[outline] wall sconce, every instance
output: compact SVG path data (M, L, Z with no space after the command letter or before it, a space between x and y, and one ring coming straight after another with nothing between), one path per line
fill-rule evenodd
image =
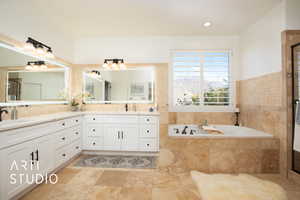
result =
M33 71L40 71L48 69L48 68L44 61L32 61L28 62L26 67L25 68L26 70Z
M42 56L48 58L54 58L54 56L51 47L48 46L40 42L29 37L28 38L26 42L26 43L23 48L26 50L30 51L34 51L37 55Z
M124 70L128 68L126 66L123 59L106 59L105 58L104 63L102 66L103 68L107 69L120 70ZM111 64L111 65L109 64L110 62Z

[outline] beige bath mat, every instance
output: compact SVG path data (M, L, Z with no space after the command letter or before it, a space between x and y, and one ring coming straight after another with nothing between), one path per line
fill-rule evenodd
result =
M235 175L217 174L211 174L213 175L198 172L193 170L191 173L192 178L196 184L200 193L202 200L287 200L286 193L282 187L272 182L263 180L246 174Z

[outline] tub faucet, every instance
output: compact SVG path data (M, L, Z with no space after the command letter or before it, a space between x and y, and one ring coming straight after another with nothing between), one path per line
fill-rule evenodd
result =
M189 126L185 126L182 132L182 135L186 135L187 134L186 130L188 127Z
M6 107L0 107L0 123L3 119L2 118L2 114L4 113L8 114L8 110L3 109Z

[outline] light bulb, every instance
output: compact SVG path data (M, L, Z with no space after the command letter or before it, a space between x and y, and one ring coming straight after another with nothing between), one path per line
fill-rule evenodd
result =
M113 69L117 70L118 69L118 65L115 63L113 63L112 66Z
M102 67L107 69L109 67L107 63L104 63L102 66Z
M33 69L31 65L29 64L24 68L27 70L32 70Z
M32 68L32 70L38 70L39 66L35 65L33 65Z
M123 63L120 64L120 69L124 70L127 69L126 65Z
M36 48L36 51L38 55L45 55L45 52L42 46L40 46Z
M49 49L46 53L45 57L50 58L54 58L54 56L52 52L53 51L49 51Z
M26 42L24 46L25 51L26 50L30 50L28 51L33 50L35 49L32 43Z

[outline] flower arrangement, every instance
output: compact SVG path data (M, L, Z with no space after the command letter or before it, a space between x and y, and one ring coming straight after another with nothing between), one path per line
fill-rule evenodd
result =
M83 104L84 104L84 99L91 96L89 93L82 93L78 94L74 96L71 97L70 105L73 112L74 111L78 111L80 106Z

